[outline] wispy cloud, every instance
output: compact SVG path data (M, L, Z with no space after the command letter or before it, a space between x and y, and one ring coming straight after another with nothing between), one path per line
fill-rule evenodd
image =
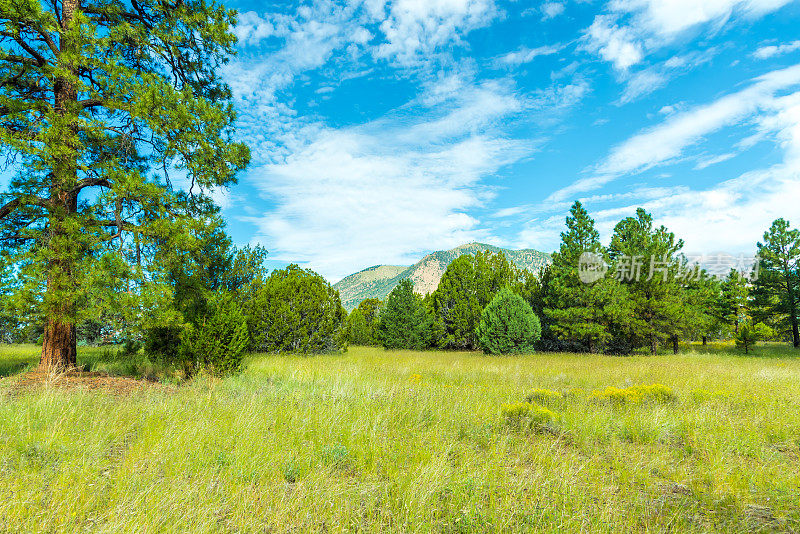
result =
M496 62L497 66L511 67L515 67L532 61L538 57L556 54L565 48L563 45L547 45L534 48L523 47L499 57Z
M800 39L786 44L764 46L757 49L752 55L754 57L760 59L766 59L790 53L795 51L800 50Z
M776 93L800 84L800 64L785 69L773 71L758 78L746 89L723 97L709 104L672 115L661 124L641 132L614 148L606 159L599 164L591 175L559 190L550 196L550 201L560 201L602 186L626 174L643 172L658 165L668 163L682 156L687 148L694 145L706 136L724 127L737 124L760 111L773 114L777 99ZM761 122L768 127L767 122Z
M741 20L754 20L781 8L793 0L721 0L707 1L685 0L611 0L607 5L607 12L596 16L583 35L584 49L611 63L618 74L627 86L620 102L626 103L665 85L670 78L708 59L696 51L692 55L678 56L658 65L647 67L648 55L680 40L685 44L686 36L702 29L705 37L723 29L728 25ZM775 54L784 52L777 47L764 47L763 54ZM638 65L646 65L639 73L630 74L631 69Z
M709 167L729 160L735 157L736 153L731 152L727 153L708 157L703 157L699 159L694 168L696 170L701 170Z

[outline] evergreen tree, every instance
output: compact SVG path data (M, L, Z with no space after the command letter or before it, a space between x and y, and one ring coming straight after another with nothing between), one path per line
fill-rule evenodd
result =
M768 339L775 334L774 330L762 323L754 323L749 319L742 322L734 338L737 346L745 349L745 354L749 353L750 349L754 347L757 341Z
M659 342L677 336L684 327L681 318L683 313L681 287L677 280L680 264L676 255L683 246L683 240L676 240L674 235L664 227L653 228L652 216L640 207L635 216L624 219L615 226L610 245L608 249L614 275L627 290L633 313L617 325L635 346L649 345L651 354L656 355Z
M780 333L790 336L795 348L800 348L800 331L798 327L800 311L800 231L790 228L789 222L783 219L776 219L764 234L764 242L757 243L760 266L754 290L754 295L763 312L773 317Z
M527 302L520 296L508 288L502 288L482 312L481 320L476 333L481 347L486 354L513 354L534 352L534 345L541 335L541 328L539 320Z
M378 338L385 349L422 349L429 346L433 319L428 308L424 305L420 296L414 293L412 280L404 279L395 287L389 295L385 305L381 311L378 332Z
M195 324L190 323L182 333L180 347L178 351L179 359L188 375L202 369L219 376L230 374L240 370L244 353L250 342L245 316L233 295L225 291L218 291L210 299L203 316L199 318Z
M477 347L476 329L479 323L482 310L500 289L507 286L518 287L521 276L515 267L507 261L504 254L480 253L473 255L462 255L450 263L431 299L437 322L435 328L443 334L438 342L441 348L473 349Z
M212 188L234 184L236 172L247 164L250 154L245 146L232 141L234 117L230 90L217 75L218 68L234 51L234 12L203 0L154 1L66 0L60 2L2 1L0 15L0 145L20 171L0 198L0 243L13 254L18 276L25 281L25 301L46 321L40 363L41 367L67 367L76 364L76 325L110 307L131 308L125 278L139 273L124 266L122 250L165 239L180 248L192 219L185 210ZM188 196L173 188L166 171L174 168L192 185Z
M342 306L339 295L322 276L310 270L305 270L291 264L285 269L273 271L264 283L254 291L254 297L245 303L245 312L254 350L269 352L290 352L313 353L327 352L346 348L346 312Z
M582 255L587 253L607 263L606 253L601 244L593 221L580 202L575 202L566 221L567 231L561 233L562 242L559 251L553 254L547 282L547 291L543 295L543 311L549 330L569 348L593 352L604 345L611 337L610 326L615 322L619 323L630 314L625 290L616 280L603 276L598 280L587 282L580 279L579 268Z
M369 346L380 344L377 335L379 321L378 316L378 311L380 304L379 299L371 298L361 302L358 307L352 311L348 317L347 324L348 340L349 344Z
M718 321L728 333L732 333L737 334L740 325L750 313L749 306L750 287L747 279L741 273L733 268L728 275L720 284L720 290L715 309L716 317Z
M718 333L721 328L718 306L722 295L721 284L719 280L710 276L703 270L692 269L696 276L683 280L680 289L681 304L683 309L680 319L678 331L673 333L672 339L673 343L673 352L677 354L678 350L678 341L679 335L689 339L701 338L704 346L709 336Z

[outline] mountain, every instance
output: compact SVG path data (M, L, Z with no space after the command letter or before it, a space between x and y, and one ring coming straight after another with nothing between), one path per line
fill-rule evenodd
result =
M333 286L340 294L344 307L349 311L355 308L363 300L371 298L385 299L399 281L408 278L413 281L416 292L424 295L434 291L446 269L453 260L462 255L489 251L495 253L503 252L507 259L520 268L526 269L535 273L550 261L550 255L533 249L511 250L480 243L470 243L450 250L433 252L411 266L400 266L380 265L371 267L345 277Z

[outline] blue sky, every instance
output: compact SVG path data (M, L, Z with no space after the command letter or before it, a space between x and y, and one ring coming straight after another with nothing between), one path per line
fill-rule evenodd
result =
M315 2L227 0L225 4L240 11L238 56L224 69L239 113L238 136L252 147L252 162L233 189L215 192L237 244L261 243L270 251L271 266L294 262L316 270L332 280L375 264L411 264L428 252L477 241L515 248L556 249L569 206L579 198L594 216L605 241L616 222L642 206L685 241L688 253L750 253L772 219L782 216L800 224L800 12L800 0L555 0L543 2L496 0L320 0Z
M594 216L605 240L616 222L642 206L686 241L687 252L753 252L755 243L774 217L800 218L800 2L783 0L638 0L533 2L490 0L359 0L304 3L231 1L226 4L239 10L239 55L224 73L234 90L240 115L239 136L252 146L253 162L236 187L219 196L236 242L259 242L268 248L273 263L298 262L334 280L373 264L410 264L426 253L473 241L549 251L557 248L565 214L573 201L580 198Z

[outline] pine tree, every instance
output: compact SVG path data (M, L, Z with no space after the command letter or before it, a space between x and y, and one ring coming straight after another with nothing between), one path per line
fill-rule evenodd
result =
M250 156L246 146L232 141L234 118L230 90L217 75L218 68L234 51L234 12L203 0L67 0L43 3L36 0L2 1L0 5L0 145L20 171L0 200L0 241L13 253L18 275L27 281L29 299L46 320L40 366L63 367L76 364L76 325L93 305L111 306L127 289L121 278L137 273L126 272L120 251L162 240L180 247L185 225L192 223L185 209L210 189L235 183L235 173L246 165ZM168 170L186 178L194 195L184 195L171 185Z
M800 348L800 330L798 326L800 320L800 230L790 228L789 222L783 219L776 219L764 234L764 242L757 243L760 266L753 294L765 313L777 319L778 328L789 335L795 348Z
M624 290L616 280L604 276L598 280L588 283L581 280L578 269L582 254L588 253L605 262L609 260L599 240L599 235L594 226L594 222L579 201L575 202L566 221L567 231L561 233L562 242L559 251L554 253L548 275L547 290L543 295L543 311L548 328L569 348L581 347L593 353L611 338L610 325L615 322L622 322L631 312L626 306L627 300Z
M613 273L627 290L633 312L620 327L629 333L631 343L638 345L648 344L652 355L657 354L658 342L677 336L683 327L681 318L683 312L681 288L677 280L680 264L676 255L683 246L683 240L676 240L674 235L664 227L653 228L652 216L639 207L635 216L624 219L615 226L609 249Z
M709 336L718 332L721 326L718 307L722 293L722 286L719 280L710 276L703 270L694 270L697 276L683 281L680 287L680 295L682 303L683 312L680 317L679 330L673 334L673 352L677 354L678 350L678 335L691 339L701 338L705 346Z
M413 282L409 279L404 279L395 287L389 295L385 305L381 311L378 330L378 338L385 349L422 349L429 346L433 319L429 310L424 304L421 297L413 292Z
M728 275L720 284L720 288L719 297L714 310L718 321L729 333L737 334L740 325L750 313L749 306L750 287L747 279L741 273L733 268Z
M508 288L502 288L482 312L481 320L476 332L481 348L488 354L516 354L533 352L535 343L541 338L541 326L538 318L534 313L529 304L519 295Z

